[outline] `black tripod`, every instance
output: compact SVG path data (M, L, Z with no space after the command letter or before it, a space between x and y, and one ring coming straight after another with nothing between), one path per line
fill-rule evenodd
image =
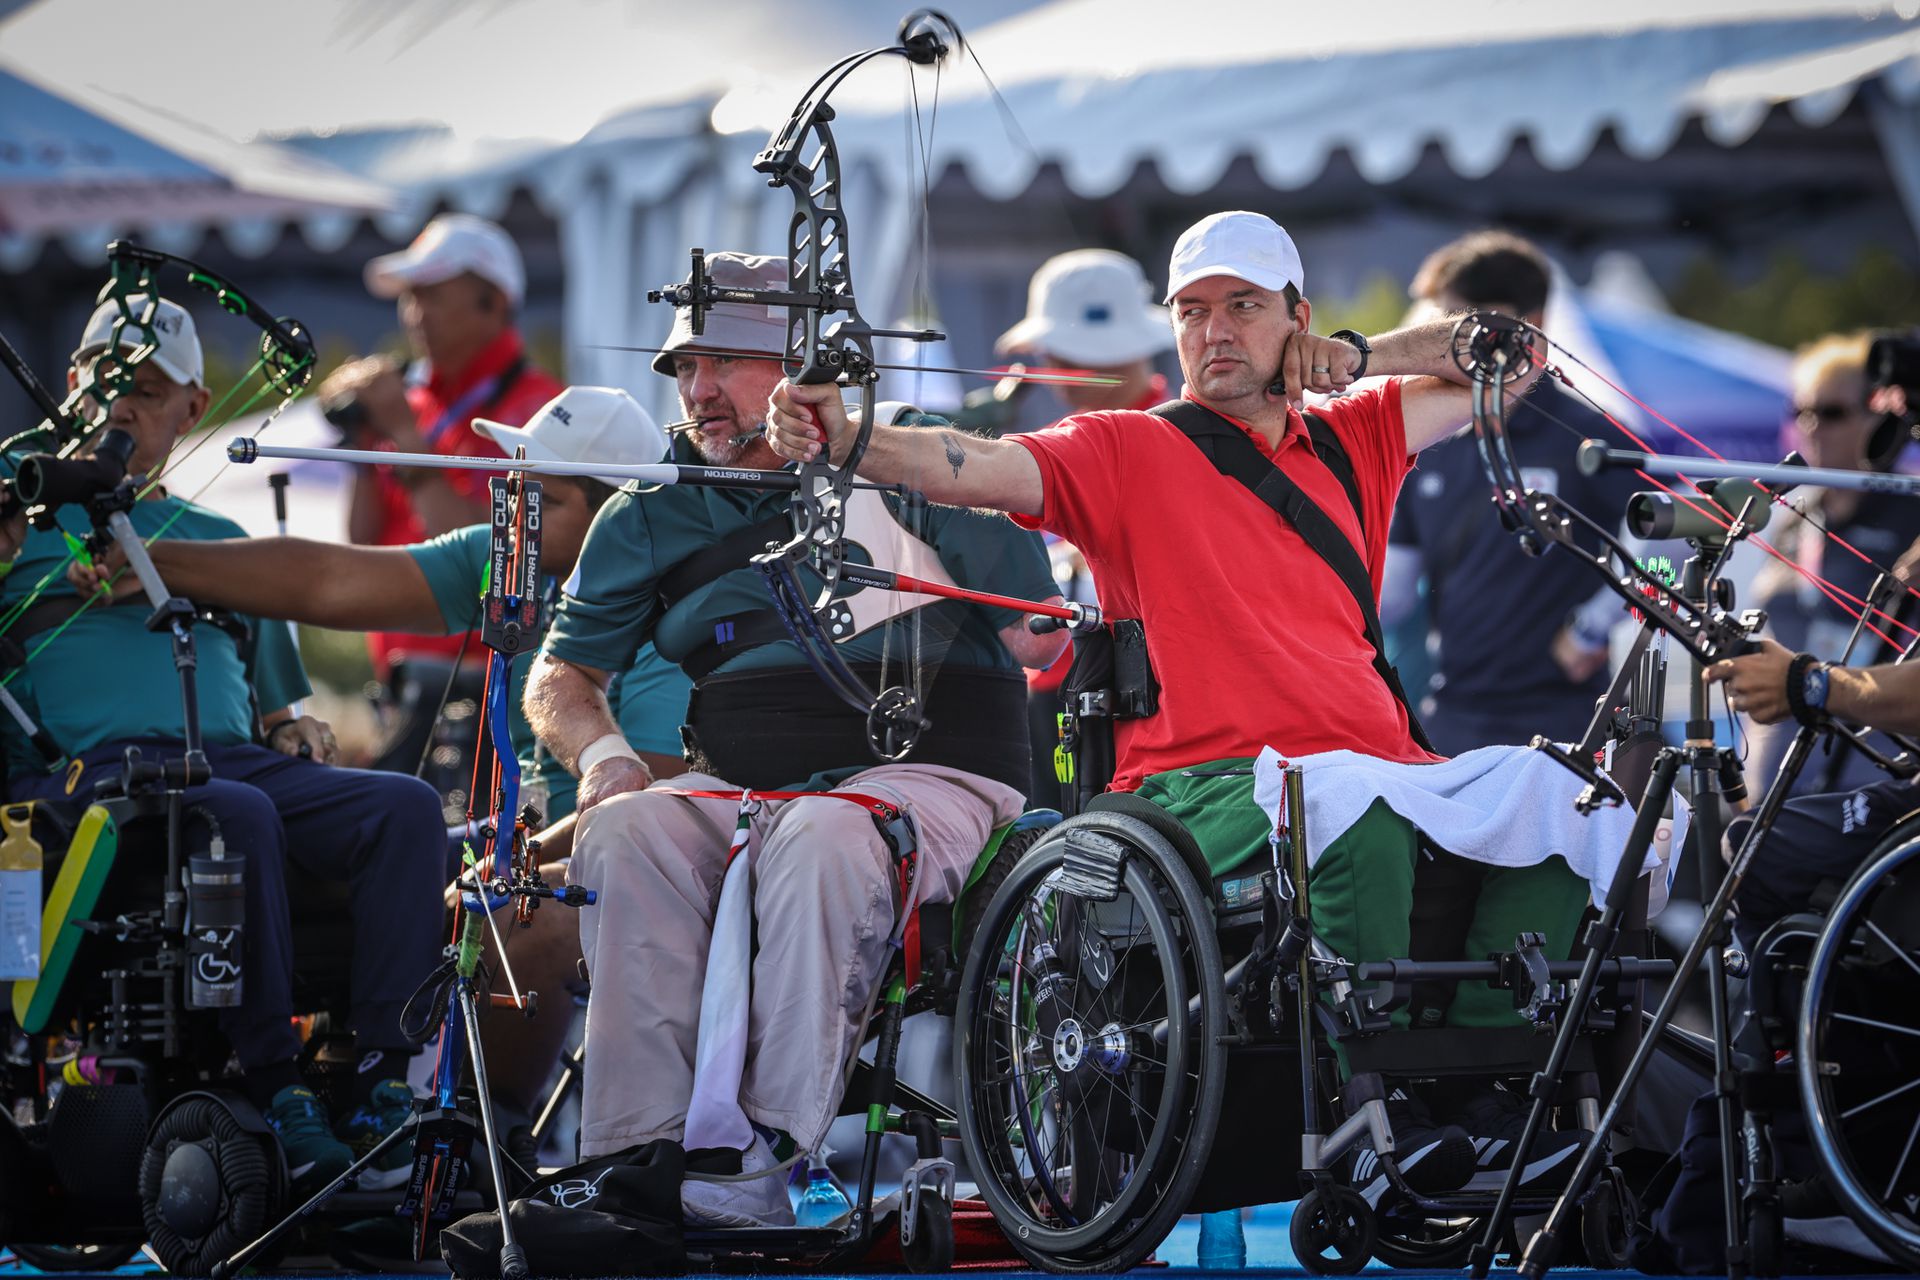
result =
M1728 1277L1736 1280L1746 1274L1739 1147L1739 1107L1733 1061L1725 953L1729 937L1728 910L1759 846L1773 826L1823 729L1804 725L1795 736L1735 856L1723 872L1718 854L1723 832L1719 799L1744 796L1737 759L1730 750L1715 747L1704 667L1696 656L1690 676L1690 705L1683 746L1659 751L1624 855L1617 866L1601 913L1585 933L1583 966L1545 1068L1529 1083L1531 1106L1514 1161L1484 1235L1470 1255L1474 1280L1484 1280L1506 1225L1526 1160L1551 1106L1595 989L1599 968L1615 946L1648 848L1684 767L1693 815L1700 897L1706 904L1701 925L1675 970L1679 978L1668 988L1546 1221L1525 1250L1519 1273L1535 1280L1552 1267L1574 1212L1606 1157L1609 1135L1686 993L1685 977L1706 966L1714 1055L1713 1093L1719 1118ZM1695 539L1697 554L1687 562L1679 591L1695 603L1721 596L1716 584L1728 544L1744 530L1737 520L1728 540ZM1735 653L1761 622L1750 613L1724 622L1731 630L1714 645L1720 652Z

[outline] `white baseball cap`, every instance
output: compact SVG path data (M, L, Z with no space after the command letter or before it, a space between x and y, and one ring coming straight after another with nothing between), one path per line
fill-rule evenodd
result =
M192 315L175 302L161 298L151 319L157 349L147 358L179 385L205 386L203 351ZM100 303L88 320L80 343L72 355L72 362L78 366L106 348L114 325L123 313L115 301ZM140 347L147 338L138 321L147 303L147 294L137 294L127 298L127 305L134 317L122 330L119 345L124 349Z
M524 298L525 274L520 252L505 231L493 222L463 212L438 215L424 227L407 249L370 260L363 272L367 288L375 297L394 298L411 286L436 284L470 272L500 288L513 306L518 307Z
M1171 303L1180 290L1199 280L1220 275L1241 279L1261 288L1278 292L1290 284L1304 293L1304 275L1300 255L1290 236L1280 225L1265 215L1244 211L1214 213L1191 226L1180 237L1172 253L1166 302Z
M529 460L625 465L661 462L668 449L667 436L648 413L623 389L573 385L542 406L525 428L476 417L471 425L499 445L510 457L523 445ZM623 476L598 477L616 485L624 482Z
M1151 304L1151 287L1141 267L1127 255L1104 249L1081 249L1055 256L1042 265L1030 280L1027 316L997 339L996 350L1002 354L1022 350L1042 351L1065 360L1102 368L1126 364L1171 348L1175 343L1166 313Z

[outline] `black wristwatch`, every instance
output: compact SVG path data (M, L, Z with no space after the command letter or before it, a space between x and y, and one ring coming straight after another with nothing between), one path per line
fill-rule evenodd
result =
M1371 352L1371 345L1364 335L1349 329L1343 329L1328 335L1330 339L1342 341L1354 347L1360 353L1360 364L1352 376L1355 381L1366 375Z
M1826 664L1810 653L1799 653L1794 656L1788 668L1785 691L1792 716L1802 725L1818 725L1824 719L1829 687L1829 676Z

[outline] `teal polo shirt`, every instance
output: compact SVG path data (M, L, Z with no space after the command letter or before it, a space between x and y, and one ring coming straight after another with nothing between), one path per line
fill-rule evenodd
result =
M26 665L6 678L7 688L69 754L78 755L109 743L146 738L181 740L185 735L180 687L174 667L171 634L146 630L150 610L143 595L121 605L89 608L41 649L52 628L32 634L18 624L9 633L29 654ZM280 710L312 693L286 623L246 618L255 640L252 676L233 637L216 626L193 627L202 736L207 745L235 746L254 740L255 701L262 714ZM43 578L49 580L38 600L72 602L78 595L63 577L69 551L59 532L31 529L12 568L0 582L0 612L20 603ZM136 502L128 517L142 539L220 540L247 536L235 522L175 496ZM0 728L9 769L23 773L44 770L47 765L7 716ZM58 512L60 528L82 537L91 529L83 511L69 505Z
M677 665L710 642L726 619L771 608L760 570L748 566L726 573L662 608L658 589L660 578L688 557L739 530L759 524L787 510L788 497L782 492L681 486L644 490L629 484L602 507L590 529L578 566L561 599L544 648L556 658L605 670L622 670L651 641L661 657ZM924 510L920 536L935 549L946 572L961 587L1038 600L1057 594L1042 541L1000 516L936 505ZM885 651L897 661L909 652L917 624L925 661L987 669L1011 669L1014 665L997 633L1023 618L1019 612L944 599L872 628L838 646L849 663L878 662ZM778 640L735 654L715 674L803 667L806 659L790 640ZM849 543L849 559L871 564L864 547ZM799 578L811 594L820 580L804 567ZM692 460L676 445L675 460Z
M678 729L684 717L691 682L673 665L664 661L648 645L627 666L610 668L618 673L608 689L609 703L625 737L635 749L678 757L682 749ZM474 524L406 548L428 581L448 633L462 633L478 626L481 588L486 570L491 537L489 526ZM529 656L512 664L513 682L510 692L509 733L513 751L521 762L523 779L539 778L548 790L547 821L555 821L573 812L577 780L536 740L523 710L524 688L533 664Z

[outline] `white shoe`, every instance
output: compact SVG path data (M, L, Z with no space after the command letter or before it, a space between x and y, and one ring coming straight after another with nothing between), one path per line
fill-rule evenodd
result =
M682 1183L681 1200L685 1225L727 1228L758 1227L793 1227L796 1219L787 1191L787 1169L772 1172L778 1164L765 1137L756 1132L753 1144L741 1156L741 1174L763 1174L734 1181L687 1180Z

